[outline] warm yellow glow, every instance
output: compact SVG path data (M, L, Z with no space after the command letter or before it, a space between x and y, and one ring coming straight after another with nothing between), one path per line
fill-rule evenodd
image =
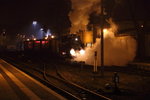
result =
M103 29L103 32L106 33L109 31L107 29Z
M33 40L37 40L35 37Z
M79 51L81 55L84 55L85 54L85 50L82 49Z
M72 56L76 56L76 53L74 49L72 49L71 48L70 53Z
M27 39L27 41L30 41L30 39Z
M46 41L48 38L49 37L45 37Z
M142 29L144 26L145 25L141 25Z
M110 34L109 30L105 28L104 30L103 28L104 37L106 37Z
M93 41L93 32L91 31L87 31L83 33L83 43L85 44L94 42Z
M75 41L78 41L78 38L75 38Z
M107 28L103 29L104 37L105 38L110 37L114 37L114 34L111 29L105 29Z
M51 38L55 38L56 37L52 35Z

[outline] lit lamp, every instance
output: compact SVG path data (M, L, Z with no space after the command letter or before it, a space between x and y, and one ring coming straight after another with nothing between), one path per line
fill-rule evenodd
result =
M36 39L37 38L32 39L35 41Z
M75 41L78 41L78 38L75 38Z
M53 36L52 34L51 38L55 38L54 34Z
M37 25L37 21L33 21L32 25L33 23L33 25Z

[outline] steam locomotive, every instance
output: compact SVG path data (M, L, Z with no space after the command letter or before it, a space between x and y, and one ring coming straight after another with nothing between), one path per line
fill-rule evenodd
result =
M24 51L27 52L40 52L44 53L43 52L47 53L58 54L63 57L71 57L70 50L72 49L77 50L81 50L79 49L83 48L83 43L81 41L80 37L78 35L74 34L70 34L68 35L64 35L58 38L54 37L56 38L50 38L52 37L44 39L33 40L29 40L29 39L25 41L24 42Z

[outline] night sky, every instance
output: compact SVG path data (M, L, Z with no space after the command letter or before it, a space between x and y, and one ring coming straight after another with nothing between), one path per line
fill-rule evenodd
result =
M68 16L68 15L70 8L70 4L69 0L23 0L25 1L19 0L1 0L0 3L0 30L4 29L3 28L11 32L20 32L31 24L33 20L35 20L39 22L44 28L49 28L54 30L56 32L58 27L58 31L70 27L70 22Z
M34 20L38 21L45 29L50 28L52 31L60 33L61 32L67 32L69 28L71 25L69 19L68 14L71 9L71 1L69 0L0 0L0 30L1 32L3 28L4 29L11 34L17 33L18 32L22 32L22 30L29 26L32 22ZM130 19L131 17L131 13L134 12L135 17L141 20L144 19L149 20L150 18L150 0L115 0L118 1L122 1L122 2L115 5L113 10L113 14L112 15L114 19L119 20L123 20ZM132 7L128 6L131 5ZM131 11L129 10L132 9Z
M113 11L113 17L117 20L125 20L123 19L128 20L128 19L130 20L133 18L130 18L134 16L136 18L134 19L141 20L150 20L150 12L149 14L150 10L150 0L117 0L119 1L123 1L119 4L115 5L115 9Z

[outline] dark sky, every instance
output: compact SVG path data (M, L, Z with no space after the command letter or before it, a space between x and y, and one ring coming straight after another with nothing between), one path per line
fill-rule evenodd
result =
M6 29L6 31L14 33L17 32L22 32L20 31L31 24L33 20L37 20L43 27L52 29L53 30L57 32L64 31L65 33L70 26L70 20L69 22L68 14L71 8L71 4L70 0L0 0L0 32L2 29ZM136 18L149 20L150 18L150 0L115 0L118 1L122 1L122 2L115 5L115 9L113 9L113 13L112 15L115 19L120 20L129 19L131 18L131 14L132 12L135 17L136 15Z
M40 24L47 28L53 28L55 31L57 26L57 28L61 28L65 27L63 28L69 27L69 24L68 13L70 9L70 4L69 0L23 0L0 0L0 30L3 28L5 28L14 32L16 32L17 28L20 31L25 27L29 26L32 22L33 20L37 20ZM65 24L62 26L60 25Z
M113 12L113 15L116 20L124 20L133 19L130 17L135 17L135 19L140 20L150 20L150 12L149 14L150 10L150 0L117 0L119 1L123 1L121 2L116 5L115 4L115 8Z

